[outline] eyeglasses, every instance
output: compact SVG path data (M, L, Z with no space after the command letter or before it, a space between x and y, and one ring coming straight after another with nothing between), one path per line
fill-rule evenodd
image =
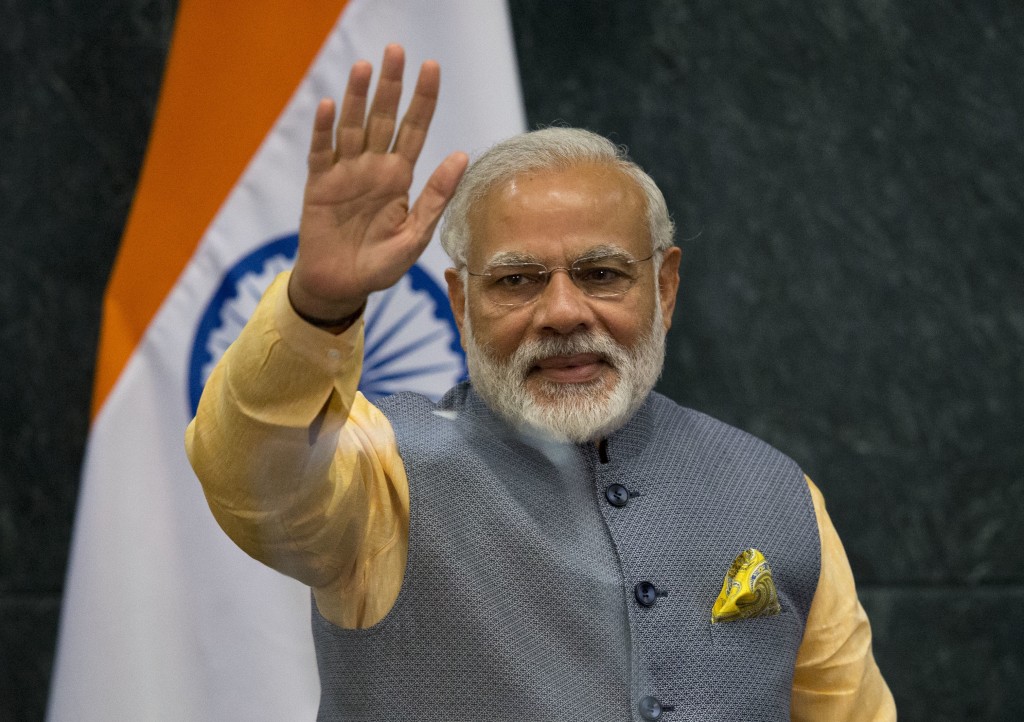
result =
M611 298L624 295L639 280L635 265L653 259L653 254L643 259L632 259L626 256L612 255L579 259L568 267L548 267L539 263L493 264L477 274L467 270L468 275L485 279L483 286L483 295L492 303L503 306L521 306L535 301L544 290L553 273L560 270L565 271L575 285L587 296L598 298Z

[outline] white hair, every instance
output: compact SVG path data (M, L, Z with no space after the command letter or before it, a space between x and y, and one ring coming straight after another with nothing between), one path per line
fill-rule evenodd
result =
M447 208L441 233L442 246L457 268L465 268L468 245L471 239L469 216L471 208L496 186L526 172L541 170L560 170L590 163L605 164L619 170L636 183L645 199L647 221L652 244L652 251L659 257L674 244L675 229L663 195L652 178L627 156L626 149L593 132L575 128L551 127L514 136L493 146L470 165Z

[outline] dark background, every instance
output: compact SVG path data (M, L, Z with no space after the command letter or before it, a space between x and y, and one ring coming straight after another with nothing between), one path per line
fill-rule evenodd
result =
M510 0L530 126L560 122L588 127L625 144L662 186L679 229L684 255L683 281L662 391L769 440L798 460L822 488L846 545L875 634L875 653L905 720L1015 720L1024 715L1024 523L1024 158L1024 3L905 0L559 2ZM7 0L0 4L0 334L3 376L0 392L0 720L40 720L44 711L85 437L102 297L144 152L176 6L172 0Z

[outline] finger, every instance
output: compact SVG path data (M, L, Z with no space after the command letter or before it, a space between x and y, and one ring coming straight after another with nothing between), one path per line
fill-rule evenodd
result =
M422 65L412 100L400 126L394 150L406 158L410 163L415 164L424 144L438 98L440 81L440 67L435 61L427 61Z
M417 229L424 245L428 243L443 212L455 191L468 165L468 156L461 152L455 152L448 156L437 168L428 180L423 190L410 211L409 222Z
M334 102L328 98L323 98L318 105L315 115L308 159L308 166L311 173L318 173L328 170L334 162L333 131L334 113L335 109Z
M358 61L351 69L339 117L335 143L337 158L351 158L362 152L365 140L364 123L368 93L373 68L367 61Z
M385 49L381 71L366 127L366 137L365 150L377 153L386 153L391 144L396 124L396 118L402 87L402 77L404 66L404 50L400 45L392 44Z

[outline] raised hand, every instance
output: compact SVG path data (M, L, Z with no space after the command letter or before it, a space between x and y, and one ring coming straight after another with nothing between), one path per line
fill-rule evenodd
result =
M289 298L300 315L320 319L340 319L357 311L371 292L390 287L406 273L425 248L469 161L461 151L449 155L433 172L419 198L409 207L409 192L415 163L422 149L438 97L441 70L435 61L423 63L410 105L396 133L396 116L401 94L405 52L400 45L389 45L385 50L378 84L368 116L366 110L372 67L363 60L352 66L336 129L334 125L335 105L329 98L321 101L316 111L308 164L309 169L299 230L299 252L289 285Z

